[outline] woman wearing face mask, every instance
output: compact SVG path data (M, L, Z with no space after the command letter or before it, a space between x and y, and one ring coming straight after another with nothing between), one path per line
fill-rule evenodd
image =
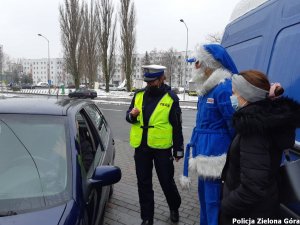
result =
M233 218L237 219L241 218L252 219L257 223L257 218L275 218L279 209L278 188L277 181L283 150L292 147L295 142L295 129L300 126L300 105L292 99L285 97L276 97L283 93L283 89L278 84L271 86L267 78L262 72L252 70L242 72L238 75L233 75L232 80L233 95L231 98L232 106L237 110L233 116L233 125L237 133L231 144L227 157L226 163L222 173L223 187L219 224L233 224Z

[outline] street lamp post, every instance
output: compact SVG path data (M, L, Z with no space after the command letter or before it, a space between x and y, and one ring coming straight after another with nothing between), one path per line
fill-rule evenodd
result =
M50 75L50 54L49 45L49 41L46 37L41 34L39 34L37 35L42 37L47 41L48 45L48 62L47 73L47 77L49 88L49 95L50 93L51 84Z
M180 19L180 22L184 23L184 24L186 28L187 34L186 44L186 48L185 63L185 67L184 82L184 91L183 100L185 100L185 94L186 84L187 68L187 61L188 55L187 57L188 47L188 28L184 20L182 19Z

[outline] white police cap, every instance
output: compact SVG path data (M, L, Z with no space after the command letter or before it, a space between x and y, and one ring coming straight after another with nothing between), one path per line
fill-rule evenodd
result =
M157 65L143 65L142 67L144 71L144 81L146 82L153 81L157 79L162 75L164 74L164 70L167 68L165 66Z

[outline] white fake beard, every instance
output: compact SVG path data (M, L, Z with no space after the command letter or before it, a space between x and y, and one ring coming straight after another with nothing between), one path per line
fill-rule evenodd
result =
M198 69L194 68L193 70L193 74L192 81L196 83L197 85L198 86L203 84L208 78L209 77L205 75L205 71L203 67L201 67Z

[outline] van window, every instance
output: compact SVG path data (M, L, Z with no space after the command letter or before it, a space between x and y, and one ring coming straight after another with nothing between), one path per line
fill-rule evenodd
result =
M256 68L259 53L261 45L263 39L262 36L253 39L247 40L242 42L237 45L233 45L233 46L227 48L233 60L233 61L237 61L239 62L238 66L238 70L241 71ZM247 52L247 54L244 53Z
M300 101L299 89L300 81L300 68L299 57L300 47L299 43L300 37L300 23L281 30L278 35L274 43L273 52L271 57L270 62L268 73L271 81L280 82L285 89L285 95L293 98ZM296 139L300 141L300 131L298 130Z

